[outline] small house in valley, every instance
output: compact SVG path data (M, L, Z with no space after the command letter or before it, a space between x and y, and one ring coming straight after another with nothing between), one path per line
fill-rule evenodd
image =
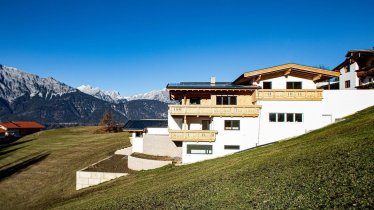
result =
M20 137L34 133L43 130L41 129L45 129L45 126L33 121L10 121L8 122L4 122L0 123L0 129L4 130L5 132L5 136L10 137ZM1 132L0 130L0 134L1 136Z

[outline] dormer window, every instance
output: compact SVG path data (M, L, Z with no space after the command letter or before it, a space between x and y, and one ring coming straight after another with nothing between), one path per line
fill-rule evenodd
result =
M272 89L272 82L263 82L263 89Z
M302 89L302 82L287 82L287 89Z

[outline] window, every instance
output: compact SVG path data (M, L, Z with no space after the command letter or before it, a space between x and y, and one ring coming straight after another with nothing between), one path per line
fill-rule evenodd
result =
M277 117L277 121L280 122L284 122L285 120L285 114L283 113L278 113Z
M272 89L272 82L263 82L263 89Z
M240 130L240 121L238 120L225 120L224 123L224 129L227 130Z
M287 122L294 122L294 114L292 113L288 113L286 114L287 118Z
M303 122L303 114L299 113L295 113L295 122Z
M269 122L303 122L303 114L301 113L269 113Z
M272 122L276 122L276 113L269 113L269 121Z
M210 130L210 120L202 120L202 130Z
M302 82L287 82L287 89L302 89Z
M216 104L219 105L237 105L237 96L217 96L216 99Z
M350 88L350 80L346 80L348 81L345 81L345 88Z
M346 72L350 72L350 66L352 65L348 64L346 68Z
M224 145L224 149L227 150L240 150L240 145Z
M187 154L213 154L212 149L212 145L187 145Z
M135 132L135 137L143 137L143 132Z
M199 105L201 102L201 98L190 98L190 104L195 105Z

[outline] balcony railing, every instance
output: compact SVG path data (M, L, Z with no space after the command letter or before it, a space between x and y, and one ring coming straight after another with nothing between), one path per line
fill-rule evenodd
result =
M191 116L222 116L220 117L226 116L235 117L233 116L244 117L257 117L259 114L261 106L250 105L246 106L228 105L215 105L211 106L195 105L169 105L170 114L173 115L179 115L184 116L182 115Z
M289 101L321 101L323 98L323 90L319 89L315 89L307 90L300 89L288 90L290 89L284 90L278 90L270 89L268 90L258 90L257 93L257 100L277 100L282 101L280 100Z
M183 141L202 142L211 142L216 140L216 135L217 131L209 130L169 130L169 136L170 140L175 141Z

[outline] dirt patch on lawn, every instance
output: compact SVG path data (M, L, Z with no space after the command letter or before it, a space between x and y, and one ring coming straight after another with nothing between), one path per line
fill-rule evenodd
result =
M84 171L97 172L101 172L120 173L130 173L133 171L128 168L128 161L127 156L119 155L114 155L109 158L99 162L95 164L90 166L83 170Z
M137 152L133 153L132 152L131 156L134 157L145 159L154 160L171 161L175 160L174 159L168 156L160 156L150 155L142 153L135 153Z

